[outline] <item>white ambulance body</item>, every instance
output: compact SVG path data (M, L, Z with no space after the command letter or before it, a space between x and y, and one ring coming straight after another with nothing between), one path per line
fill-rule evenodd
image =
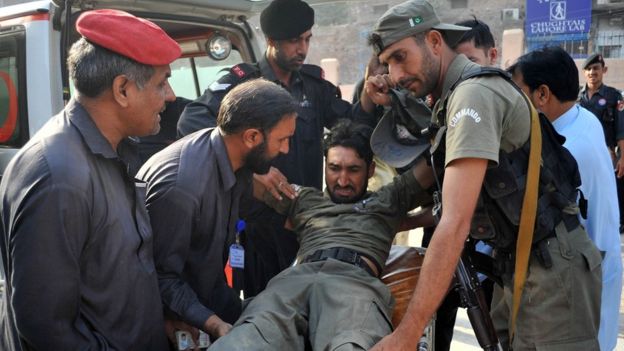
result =
M252 1L248 0L109 0L57 0L52 1L38 1L0 8L0 176L12 157L47 120L62 109L69 94L63 94L64 89L71 91L67 79L63 79L65 71L65 53L74 41L80 38L73 27L81 11L100 8L120 9L151 20L167 31L182 46L183 56L172 64L172 77L170 81L176 95L195 100L224 69L240 62L256 62L262 53L262 40L258 39L256 31L248 24L247 19L260 11L268 4L269 0ZM72 9L69 15L64 9L68 3ZM231 49L228 55L228 45Z

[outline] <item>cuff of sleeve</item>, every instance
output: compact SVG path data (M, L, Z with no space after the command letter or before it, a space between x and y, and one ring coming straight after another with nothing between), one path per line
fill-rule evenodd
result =
M404 173L405 175L404 179L407 185L407 189L410 189L411 195L411 203L409 207L411 209L422 206L426 206L432 202L432 197L430 193L425 189L421 185L415 177L411 170Z
M283 195L281 201L274 198L272 194L268 191L264 192L262 201L268 206L274 209L278 213L282 215L288 215L294 201Z
M185 314L184 318L188 323L197 328L205 331L203 326L208 318L215 314L213 311L207 308L200 303L196 303L189 308Z

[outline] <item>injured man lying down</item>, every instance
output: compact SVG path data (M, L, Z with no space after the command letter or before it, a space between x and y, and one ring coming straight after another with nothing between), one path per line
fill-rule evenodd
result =
M431 202L431 195L426 190L434 183L431 169L421 156L412 168L375 192L367 192L367 182L374 172L373 153L370 146L371 128L344 119L325 136L324 142L326 191L289 184L296 195L293 200L286 196L280 201L270 194L267 186L258 186L255 195L279 212L288 216L288 225L297 233L300 244L297 263L272 279L263 292L251 300L229 334L222 337L211 346L210 350L367 350L392 331L390 318L394 301L389 290L378 277L388 256L392 241L408 211Z

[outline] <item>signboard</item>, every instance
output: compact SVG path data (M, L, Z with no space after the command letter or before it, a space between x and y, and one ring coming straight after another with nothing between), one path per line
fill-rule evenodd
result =
M588 35L591 24L591 16L592 0L526 0L526 11L525 32L527 37L536 37L566 35Z

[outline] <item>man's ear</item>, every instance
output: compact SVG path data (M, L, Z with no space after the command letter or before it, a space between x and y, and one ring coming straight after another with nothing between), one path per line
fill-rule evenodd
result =
M375 172L376 164L374 160L373 160L369 166L368 169L368 173L367 177L368 179L372 178Z
M243 143L250 149L260 144L264 141L264 137L262 131L261 133L259 129L254 128L250 128L243 131L242 136Z
M543 84L542 84L533 92L538 105L537 107L539 108L545 106L550 100L552 96L552 93L547 85Z
M267 46L276 47L277 45L277 41L269 37L266 38Z
M498 59L498 52L496 48L497 47L493 47L488 50L487 55L490 65L493 66L495 65Z
M129 103L128 94L128 89L131 82L125 75L118 75L113 79L112 87L113 97L118 104L123 107L127 107Z
M606 74L608 69L608 67L607 66L603 66L603 74Z
M442 33L436 30L430 30L430 31L426 33L425 38L426 38L426 42L430 45L432 52L436 54L437 55L439 55L443 46L444 41L443 38Z

